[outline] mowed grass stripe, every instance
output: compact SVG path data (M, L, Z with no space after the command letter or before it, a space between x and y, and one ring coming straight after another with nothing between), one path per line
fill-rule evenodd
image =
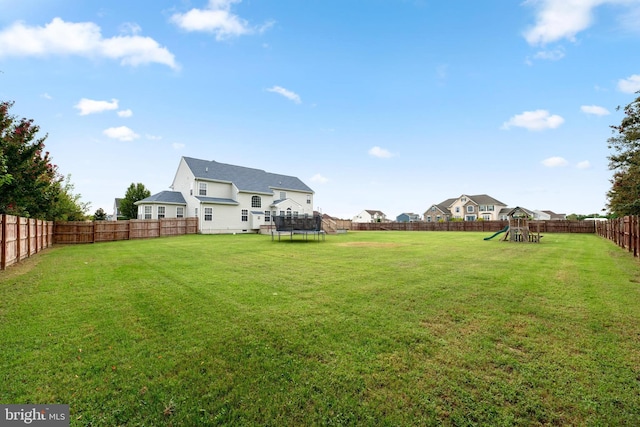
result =
M328 237L325 242L273 241L266 235L207 236L201 235L87 245L57 247L0 274L0 367L0 401L11 403L70 403L73 425L423 425L640 424L640 301L638 261L596 235L547 234L538 245L483 240L487 233L425 232L360 232Z

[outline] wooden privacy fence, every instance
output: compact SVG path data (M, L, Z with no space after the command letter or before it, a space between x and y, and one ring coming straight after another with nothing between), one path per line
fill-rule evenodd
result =
M0 215L1 220L0 233L0 269L2 270L53 245L54 241L53 236L54 224L53 222L7 215Z
M76 244L152 238L190 234L196 234L198 230L198 218L192 217L190 218L168 218L156 220L97 221L78 221L56 222L54 230L54 243L59 244Z
M355 231L462 231L495 232L500 230L508 225L508 221L463 221L433 222L419 221L417 222L401 222L359 223L353 222L351 229ZM538 226L540 227L540 232L557 233L595 233L595 223L592 221L552 220L554 221L529 221L529 228L536 231Z
M627 216L596 223L596 233L599 235L612 241L620 247L626 249L634 254L635 257L640 257L640 216Z

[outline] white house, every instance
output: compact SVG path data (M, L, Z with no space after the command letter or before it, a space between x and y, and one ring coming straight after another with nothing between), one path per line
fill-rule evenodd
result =
M355 216L352 220L352 222L361 223L386 222L387 222L386 215L382 212L378 210L364 210L359 214Z
M475 221L479 219L486 220L494 220L503 219L501 211L506 208L505 204L492 197L485 194L477 195L466 195L464 194L459 197L448 199L440 203L432 205L424 212L424 220L428 222L449 221L453 219L468 221Z
M199 232L205 234L240 233L254 233L259 231L261 225L271 223L271 217L277 215L297 217L313 215L313 190L296 177L271 173L262 170L186 157L182 157L171 187L171 191L164 191L137 202L139 219L148 219L186 217L198 217Z

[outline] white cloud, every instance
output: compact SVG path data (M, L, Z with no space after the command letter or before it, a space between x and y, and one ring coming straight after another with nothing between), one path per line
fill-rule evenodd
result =
M312 178L311 176L311 181L316 183L323 184L328 182L329 181L328 178L325 177L320 174L315 174Z
M162 138L163 137L149 134L145 134L145 138L148 140L155 141L161 140Z
M368 154L374 157L381 158L388 158L393 157L393 154L389 151L378 146L373 146L368 152Z
M606 108L599 106L593 105L587 106L589 105L584 105L580 107L581 111L587 114L601 116L609 115L610 113Z
M93 100L85 98L83 98L73 107L80 111L78 115L87 115L96 113L100 113L104 111L115 110L118 108L118 100L113 98L110 102L106 101Z
M133 114L132 110L128 109L124 110L122 110L117 112L117 115L120 117L124 118L128 118L132 116Z
M183 143L172 143L172 148L175 150L180 150L184 148L185 146L185 144Z
M586 160L579 162L576 166L576 168L581 169L589 169L591 166L590 162Z
M73 55L90 58L103 57L119 60L121 64L135 66L152 63L161 63L177 70L174 55L151 38L134 35L126 35L109 38L103 38L100 27L92 22L73 23L64 21L60 18L55 18L43 27L28 26L21 22L17 22L0 33L0 57L19 56L31 56L44 57L56 55Z
M559 167L566 166L568 163L564 158L560 157L551 157L542 161L542 165L549 167Z
M279 94L292 101L296 103L296 104L300 104L301 103L301 99L299 95L291 91L279 86L274 86L274 87L267 89L267 91Z
M223 40L229 38L248 34L264 32L274 24L269 22L260 27L252 27L246 20L231 12L231 6L236 3L240 3L242 0L209 0L208 5L203 9L194 8L185 13L176 13L171 17L171 21L179 27L187 31L196 31L207 32L215 34L217 40Z
M591 26L593 19L593 10L598 6L608 3L620 3L620 0L543 0L539 1L526 1L525 4L532 4L537 5L536 21L535 25L523 34L528 43L532 45L542 45L564 39L575 41L576 34Z
M103 134L110 138L117 139L121 141L132 141L139 138L139 135L137 134L131 129L125 126L115 127L109 128L103 131Z
M40 96L42 96L42 98L49 100L53 99L52 96L47 93L44 93Z
M537 110L533 111L528 111L514 116L508 121L502 124L502 129L509 129L512 127L520 127L525 128L531 131L539 131L547 129L555 129L564 123L564 119L558 115L551 115L547 110Z
M620 79L617 86L620 91L626 93L634 93L640 90L640 74L635 74L625 79Z
M534 59L544 60L557 61L561 59L565 56L565 50L559 46L558 48L551 50L539 51L534 55Z

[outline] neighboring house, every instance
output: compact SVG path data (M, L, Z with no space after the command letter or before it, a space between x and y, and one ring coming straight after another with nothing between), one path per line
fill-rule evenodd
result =
M479 219L486 220L498 220L502 209L507 207L507 205L485 194L468 196L463 194L452 202L448 207L453 219L462 219L465 221L474 221Z
M559 214L553 212L553 211L547 210L541 211L549 216L549 220L566 220L566 214Z
M387 222L386 215L382 212L378 210L364 210L359 214L355 216L352 220L352 222L359 223L386 222Z
M423 215L424 221L428 222L432 222L449 221L451 218L451 213L448 207L457 199L453 198L452 199L448 199L438 204L434 204L425 211Z
M123 219L122 214L120 208L120 204L123 199L121 198L115 198L114 203L113 210L113 214L107 219L116 221L114 220Z
M280 215L296 217L313 215L313 190L296 177L271 173L262 170L186 157L182 157L172 184L171 191L164 191L137 202L139 219L150 218L198 217L199 232L204 234L247 233L259 231L261 225L270 224L272 216Z
M402 213L396 217L396 222L416 222L421 220L420 215L413 213Z

